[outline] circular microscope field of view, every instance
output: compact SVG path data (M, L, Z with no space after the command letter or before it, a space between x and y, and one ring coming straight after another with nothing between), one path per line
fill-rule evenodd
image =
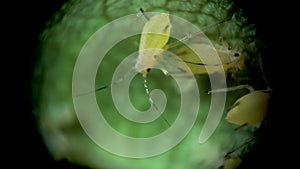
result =
M248 23L248 18L241 9L236 8L231 0L199 0L179 1L175 0L135 1L124 1L106 0L84 1L69 0L54 13L39 36L38 58L34 65L33 98L36 123L48 151L56 161L66 160L72 163L95 169L203 169L233 169L242 167L248 155L255 147L257 140L257 133L265 122L272 90L265 76L263 60L263 40L256 38L256 25Z

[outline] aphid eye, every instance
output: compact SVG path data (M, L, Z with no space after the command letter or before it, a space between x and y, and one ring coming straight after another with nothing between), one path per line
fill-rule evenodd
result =
M236 52L234 53L234 57L239 57L240 55L240 53Z
M148 68L145 70L149 73L151 69L149 68Z

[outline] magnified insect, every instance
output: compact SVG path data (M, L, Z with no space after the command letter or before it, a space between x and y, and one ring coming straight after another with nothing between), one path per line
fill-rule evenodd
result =
M143 15L147 21L144 26L142 32L139 45L139 54L135 65L133 69L137 72L141 73L144 78L144 82L146 82L146 78L152 67L159 62L170 62L170 56L168 55L166 56L161 53L165 50L170 50L175 47L179 47L173 53L178 56L183 60L176 60L174 63L185 62L194 74L207 74L206 65L215 70L211 72L216 72L222 69L226 72L228 70L233 67L241 69L244 63L244 61L241 53L237 51L233 50L226 44L223 46L217 44L214 46L204 43L199 43L191 44L189 47L185 45L179 44L181 43L198 35L189 35L180 41L174 42L170 44L167 44L170 38L170 34L172 26L170 21L169 14L164 14L156 15L150 18L145 12L142 8L140 10ZM216 64L215 60L208 61L207 63L203 63L195 53L190 47L192 47L194 47L202 53L205 53L203 55L208 58L213 58L211 52L212 54L216 50L220 59L223 64ZM166 66L171 64L180 71L185 72L179 66L171 63L162 63ZM216 25L220 24L228 20L228 19L215 24L210 25L203 29L204 30ZM97 89L96 91L104 89L109 86L105 86ZM165 70L162 71L167 75L174 72L168 72ZM146 83L145 84L146 91L148 91ZM156 50L146 50L148 49L158 49Z
M143 28L139 44L139 52L134 66L131 70L139 73L142 75L144 83L144 87L148 97L149 102L153 105L155 109L159 112L157 107L151 98L147 84L147 75L155 65L160 64L165 75L181 75L182 77L187 76L186 69L182 66L187 64L187 65L191 70L193 74L207 74L207 71L205 67L209 66L213 70L212 73L222 70L227 70L233 67L242 67L243 63L242 55L238 52L218 45L212 46L211 44L203 43L190 44L189 48L181 43L198 35L197 33L186 37L179 41L168 44L170 37L172 26L169 14L164 13L150 17L146 14L142 8L140 10L146 20L146 22ZM203 63L198 57L190 48L191 47L193 47L201 52L203 56L207 58L207 62ZM122 81L127 76L126 75L110 85L98 88L94 91L100 91ZM179 59L163 51L175 49L173 53L181 59ZM217 52L222 64L218 64L219 62L215 60L213 55ZM163 67L172 67L172 73ZM170 124L162 114L161 116L170 127ZM216 24L219 24L225 21L223 21Z
M216 64L214 60L209 61L204 64L190 48L186 46L184 46L178 49L175 53L178 56L190 67L191 71L195 74L208 74L207 70L205 66L208 66L213 70L212 73L219 72L217 71L224 70L226 73L229 69L233 68L240 69L243 67L244 61L242 56L240 52L233 50L229 49L219 45L215 45L214 47L206 44L202 44L198 43L200 44L194 44L190 45L195 47L203 52L207 53L208 58L210 53L214 50L217 50L218 54L219 57L222 63L223 64Z
M136 64L135 65L135 70L143 75L145 79L147 75L150 70L157 61L159 56L162 51L163 50L144 50L147 49L163 49L163 48L167 43L169 39L171 27L170 19L168 14L162 14L154 16L149 19L149 17L144 13L143 9L140 9L143 14L147 20L147 21L143 28L143 34L141 35L139 49L139 53ZM147 33L147 32L151 32L152 33Z
M214 90L208 92L208 94L212 94L220 92L227 92L234 91L242 89L248 89L251 93L246 94L235 101L232 106L229 107L227 114L225 118L226 121L232 124L238 125L238 127L234 129L236 131L243 127L250 126L258 125L262 123L265 119L267 114L272 90L268 88L269 89L263 90L254 90L252 86L248 85L240 85L236 86L222 89L218 89ZM235 168L239 166L242 161L239 157L231 156L234 153L244 148L256 139L258 138L256 134L243 143L237 146L230 151L225 154L224 159L224 164L219 168Z
M271 93L263 91L254 91L237 100L230 108L228 113L225 119L229 122L235 124L242 126L247 125L254 125L262 122L264 119L267 113L268 105L271 94Z
M261 123L265 118L268 110L269 101L271 96L271 91L270 89L266 90L260 90L256 91L249 85L241 85L237 86L224 89L219 89L207 92L209 93L207 94L211 94L219 92L226 92L233 91L246 88L250 91L250 93L243 96L236 101L233 105L229 107L227 115L225 118L229 123L235 124L241 126L239 127L253 125Z

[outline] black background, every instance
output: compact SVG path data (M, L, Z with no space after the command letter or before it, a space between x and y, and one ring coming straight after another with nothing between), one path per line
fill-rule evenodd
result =
M60 9L65 0L44 0L42 1L27 1L13 2L10 4L2 4L2 29L4 28L2 39L5 44L3 49L2 72L2 86L4 83L3 93L7 94L4 98L2 125L2 129L3 133L2 138L4 151L3 155L5 156L3 165L8 165L8 168L24 167L37 168L55 168L59 169L72 168L82 168L71 164L66 161L57 162L53 160L47 151L35 126L35 122L32 115L31 86L32 73L34 61L37 57L36 48L38 44L38 35L44 28L46 21L51 19L52 13ZM268 123L261 132L258 142L258 147L249 157L242 167L245 168L270 168L278 165L284 161L285 157L282 153L282 149L287 149L279 138L282 128L278 123L282 124L282 119L279 113L277 113L279 104L274 104L280 101L279 85L276 80L277 73L275 68L276 61L280 59L279 50L282 46L278 42L282 30L282 26L278 25L278 21L282 13L278 12L278 5L273 2L269 3L257 0L235 0L236 8L242 8L251 23L255 23L257 28L258 37L264 40L265 46L265 62L269 65L266 72L274 90L273 99Z
M43 169L47 168L54 169L80 169L84 167L71 164L67 161L55 161L48 152L36 127L35 120L32 111L32 88L31 84L34 62L37 57L38 36L45 27L46 21L50 20L54 12L60 9L65 0L43 0L39 1L13 1L1 5L2 19L1 25L4 30L2 35L4 44L2 66L3 92L6 95L4 105L2 123L3 134L2 139L4 152L1 166L8 168L38 168Z

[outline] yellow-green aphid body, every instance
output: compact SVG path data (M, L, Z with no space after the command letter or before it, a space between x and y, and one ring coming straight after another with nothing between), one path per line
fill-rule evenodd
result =
M195 47L193 48L199 50L199 53L201 53L201 58L206 60L205 61L205 62L199 59L199 58L189 47L185 46L181 47L174 53L186 62L189 67L194 74L208 74L207 70L205 66L208 66L210 69L210 73L214 73L219 71L221 70L228 71L229 69L236 68L241 69L243 66L244 61L242 56L239 52L232 50L226 49L223 47L218 45L212 46L204 43L202 44L198 43L200 44L191 44L190 47ZM222 64L219 64L219 62L216 57L212 56L215 55L215 51L216 51Z
M159 14L161 15L156 15L152 17L148 20L143 28L143 29L140 41L139 50L139 55L137 61L135 65L135 70L143 75L143 77L146 77L149 69L151 69L156 63L160 53L161 53L163 48L167 43L169 39L171 27L169 16L169 14ZM152 50L147 50L150 49Z
M227 115L225 119L229 122L234 124L241 125L252 125L257 124L263 121L266 115L268 107L269 100L271 95L272 94L267 92L261 91L254 91L244 96L237 100L231 108Z

